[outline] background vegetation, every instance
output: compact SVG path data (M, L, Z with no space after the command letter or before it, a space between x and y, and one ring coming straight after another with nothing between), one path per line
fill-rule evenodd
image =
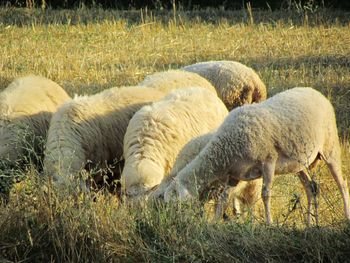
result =
M206 60L236 60L253 67L267 85L269 96L295 86L313 86L329 97L335 107L343 152L343 173L350 180L350 143L350 28L349 13L322 9L311 10L303 8L278 11L258 11L248 8L237 11L212 10L182 11L175 7L170 11L114 11L97 8L89 9L83 7L75 10L53 10L0 8L0 89L4 88L16 77L29 74L39 74L54 80L64 87L70 94L92 94L113 86L134 85L143 79L145 75ZM348 262L350 257L350 229L344 218L341 198L334 181L325 167L321 166L313 172L315 179L320 185L320 227L305 229L305 196L296 176L292 175L276 177L273 189L273 214L275 225L266 227L259 213L224 222L212 221L208 206L204 209L198 203L174 204L170 206L120 203L114 196L102 192L90 195L72 195L67 192L54 192L49 182L41 182L37 172L30 167L19 174L27 179L13 187L9 200L0 204L0 262L7 262L125 262L171 262L225 262L230 261L255 262L294 262L298 261L319 262ZM3 178L9 171L2 171Z
M155 9L172 9L174 5L187 10L211 8L218 8L228 10L235 10L244 8L248 5L256 8L274 10L283 8L288 9L298 7L315 8L319 7L324 8L338 8L343 9L345 8L350 9L350 4L348 1L336 0L261 0L184 0L78 0L8 0L5 2L9 5L20 7L30 7L28 8L40 7L44 9L48 7L55 8L75 8L80 6L95 7L109 8L128 9L133 8L138 9L142 8Z

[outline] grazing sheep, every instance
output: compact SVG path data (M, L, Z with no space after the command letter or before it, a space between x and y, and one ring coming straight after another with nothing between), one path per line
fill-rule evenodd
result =
M121 160L123 152L123 139L129 121L137 110L143 106L161 98L165 95L161 92L150 88L130 87L123 87L119 88L115 87L90 96L80 96L75 98L61 106L54 115L51 122L46 146L44 162L44 173L49 176L53 176L54 180L59 184L67 184L66 179L77 174L82 168L89 170L96 168L102 170L110 169L109 172L112 172L110 179L119 179L122 163L116 163ZM97 184L102 180L101 176L97 176L94 178ZM81 185L84 191L86 186L84 181ZM113 164L117 164L113 170Z
M218 97L206 89L194 87L195 88L182 89L174 90L161 100L149 106L145 106L134 115L130 122L125 135L124 142L124 148L125 166L122 175L122 186L125 191L127 196L138 196L146 193L151 189L159 184L163 178L168 174L173 166L176 156L183 146L192 138L217 128L228 114L226 107Z
M266 99L266 87L256 72L252 69L238 62L232 61L210 61L206 62L202 62L183 67L183 70L196 73L208 80L216 89L217 93L229 110L231 110L235 107L262 101Z
M222 218L229 204L233 204L233 210L235 215L241 214L241 204L248 207L254 208L260 198L259 189L261 189L262 180L243 181L235 182L235 184L224 189L221 188L217 193L213 193L217 196L212 196L216 199L215 206L216 218ZM161 183L149 197L158 199L163 197L165 191L169 185L176 176L178 172L182 170L185 166L193 160L206 145L210 140L214 133L208 133L194 138L187 143L180 151L175 161L172 169L168 176L163 179Z
M164 196L165 200L169 201L176 192L180 200L205 192L207 188L217 181L238 180L252 180L263 177L262 195L267 223L271 223L270 203L271 185L274 174L298 173L300 179L306 191L308 202L308 224L310 224L312 198L315 193L312 180L306 171L311 168L321 159L325 161L342 195L346 219L350 220L349 197L347 182L342 176L341 167L340 145L337 130L334 110L330 102L319 92L311 88L295 88L276 95L262 103L243 106L232 111L206 146L195 159L179 172L176 178L167 189ZM195 179L198 184L194 185Z
M32 75L15 79L9 86L0 93L0 160L11 166L16 166L26 163L25 158L29 157L31 161L36 161L38 166L43 152L43 142L46 137L46 134L49 127L49 123L52 115L62 103L70 99L66 92L56 83L46 78Z
M172 90L181 88L181 89L185 88L196 87L201 87L209 90L216 94L217 94L216 89L206 79L195 73L178 70L168 70L170 71L158 72L147 76L138 86L144 86L156 89L165 93L166 94Z

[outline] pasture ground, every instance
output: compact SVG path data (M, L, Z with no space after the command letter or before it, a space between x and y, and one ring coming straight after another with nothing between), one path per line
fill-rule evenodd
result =
M350 13L319 9L313 9L298 9L272 12L252 10L230 11L211 10L187 12L179 10L152 12L148 10L134 11L111 11L99 9L56 10L39 10L0 8L0 89L4 88L16 77L29 74L43 75L59 83L71 94L92 94L113 86L135 85L148 74L207 60L236 60L254 68L266 84L269 96L296 86L312 86L327 96L335 107L342 146L344 176L350 179ZM305 228L306 197L296 175L277 176L274 181L272 202L274 226L266 226L260 216L248 216L222 223L208 220L210 216L198 203L164 206L160 205L146 206L121 204L113 195L101 193L91 196L76 196L54 192L48 183L44 192L36 170L30 169L21 173L27 179L13 187L9 203L0 204L0 262L233 262L350 262L350 225L344 222L342 201L334 181L324 165L313 171L314 178L320 185L319 209L320 227Z

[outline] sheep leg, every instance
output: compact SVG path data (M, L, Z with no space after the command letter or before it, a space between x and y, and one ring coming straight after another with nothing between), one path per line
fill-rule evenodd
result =
M349 198L349 193L347 181L342 175L340 162L337 162L333 160L325 160L330 171L337 184L342 196L344 204L344 210L346 218L350 221L350 217Z
M262 195L263 203L264 203L266 222L267 224L271 224L272 222L270 206L271 200L271 188L273 177L274 175L276 162L271 160L267 161L268 162L263 163L262 170L263 178Z
M223 192L220 194L218 202L217 202L215 210L216 218L220 220L220 219L224 219L228 217L227 214L227 210L230 204L233 203L233 209L235 216L239 217L240 213L240 202L237 197L235 197L234 191L234 187L230 186L226 186Z
M308 174L303 171L298 172L298 176L303 186L307 196L307 204L308 202L307 209L307 226L309 227L311 224L312 204L312 200L314 197L315 209L316 224L318 224L318 219L317 202L316 198L317 194L317 191L314 189L312 180L309 176Z
M240 209L241 204L239 198L235 197L233 199L233 210L236 217L239 217L240 216L242 212L241 211L241 207Z
M225 187L225 188L219 196L217 201L216 199L215 202L215 216L217 220L220 220L224 218L224 214L227 208L227 205L229 201L229 193L227 187Z
M227 204L231 204L232 202L233 208L233 214L237 217L239 217L241 214L241 200L237 195L235 189L239 183L239 181L232 178L232 177L230 178L229 179L228 184L230 187L228 188L229 194L229 203Z

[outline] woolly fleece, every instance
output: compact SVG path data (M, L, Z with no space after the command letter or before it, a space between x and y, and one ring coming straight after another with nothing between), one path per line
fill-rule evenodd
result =
M93 168L106 168L122 159L123 149L123 139L128 124L134 113L144 106L163 97L163 93L153 89L136 87L131 87L111 88L94 95L88 96L79 96L61 106L53 116L48 134L47 142L44 161L44 171L46 175L53 176L56 182L66 184L62 181L74 175L83 168L89 170ZM122 169L117 165L115 170L112 171L112 177L116 179L120 177L119 169ZM103 178L94 178L100 180Z
M266 99L266 87L258 75L253 69L235 61L208 61L198 63L183 67L182 70L196 73L208 80L216 89L218 95L223 101L229 110L245 104L249 104L262 101Z
M250 208L254 208L260 198L262 180L253 180L251 181L240 181L234 186L228 186L221 189L219 191L219 196L214 199L220 199L215 203L217 219L222 218L223 214L228 208L229 204L233 204L234 213L237 215L241 212L240 206L243 205ZM164 178L159 186L155 190L150 197L158 199L164 197L164 193L169 185L174 179L178 173L180 171L197 156L210 140L214 133L209 133L196 137L191 140L182 148L177 157L169 175ZM225 192L220 191L225 189Z
M32 75L15 79L9 86L0 93L0 156L1 160L8 160L12 165L22 161L26 155L26 149L34 149L36 157L41 156L43 151L43 146L42 141L46 138L46 134L49 127L49 123L52 115L62 103L70 99L67 93L56 83L44 77Z
M185 88L196 87L201 87L211 91L216 94L217 94L215 87L204 78L199 75L195 73L178 70L168 70L170 71L158 72L147 76L138 86L144 86L156 89L166 94L173 90L181 88L181 89Z
M144 193L160 183L164 176L168 174L173 166L176 156L184 145L192 138L217 128L228 114L226 107L216 95L206 89L196 87L192 88L175 90L160 101L144 107L134 115L130 122L125 135L124 142L124 149L125 165L122 176L122 185L125 190L127 195L136 196Z
M165 200L168 201L177 195L181 200L202 193L216 181L239 180L252 180L263 177L262 195L265 207L266 222L271 223L270 203L271 185L274 174L298 173L306 190L308 199L308 211L310 216L311 202L311 180L304 171L308 168L313 166L318 159L323 159L328 166L338 186L343 198L346 218L350 220L349 199L349 193L346 179L342 178L340 148L334 110L330 102L319 92L311 88L294 88L278 94L260 104L246 105L232 111L206 146L195 159L179 172L177 176L165 192Z

